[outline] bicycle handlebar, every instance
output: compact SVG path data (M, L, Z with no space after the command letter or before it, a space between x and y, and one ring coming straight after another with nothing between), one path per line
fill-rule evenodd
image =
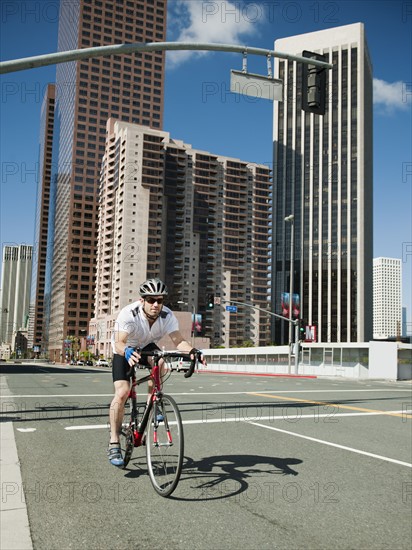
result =
M155 350L147 351L136 348L136 350L140 355L142 357L172 358L182 358L186 359L190 361L190 366L188 371L184 375L185 378L189 378L193 375L196 365L197 361L200 360L201 352L197 350L194 354L177 351L171 351ZM191 355L194 355L194 359L191 359Z

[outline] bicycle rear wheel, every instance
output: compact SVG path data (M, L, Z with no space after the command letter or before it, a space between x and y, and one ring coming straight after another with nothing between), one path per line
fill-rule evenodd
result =
M146 448L147 461L149 474L153 487L159 495L166 497L172 494L176 487L179 481L182 469L184 446L183 426L180 413L177 405L173 398L164 394L157 404L157 415L162 415L164 420L158 421L155 417L155 407L153 407L149 420L147 429Z
M123 469L127 467L133 452L134 446L134 436L133 432L134 428L134 424L130 421L129 425L123 425L121 430L120 437L120 442L123 455Z

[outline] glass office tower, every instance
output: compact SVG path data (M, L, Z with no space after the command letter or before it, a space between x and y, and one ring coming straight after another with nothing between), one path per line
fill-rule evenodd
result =
M293 292L299 295L300 317L306 325L316 326L318 342L363 342L372 338L373 307L372 288L373 221L372 166L372 68L368 52L363 23L345 26L277 40L274 47L277 51L298 55L307 50L326 55L327 61L334 65L327 75L327 98L326 113L322 116L304 112L302 108L302 64L287 60L276 59L276 76L284 80L285 94L284 101L274 103L274 216L273 239L273 306L275 312L281 313L282 293L289 293L292 262ZM288 343L288 323L277 319L273 328L273 339L278 344ZM290 215L294 215L293 224L284 220ZM293 257L291 245L292 233L294 238Z

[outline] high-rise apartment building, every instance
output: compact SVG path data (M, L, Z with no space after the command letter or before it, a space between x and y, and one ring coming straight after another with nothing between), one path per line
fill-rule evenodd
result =
M32 259L33 247L29 245L10 246L6 245L3 249L3 255L0 304L1 308L0 313L0 344L5 343L10 344L12 341L13 333L27 326L29 313L30 290L32 267Z
M164 52L147 53L102 57L61 64L57 66L54 142L53 147L53 165L57 171L52 175L51 206L49 220L48 259L52 259L47 268L46 287L48 298L48 345L50 359L59 360L63 355L63 341L68 336L81 337L87 335L88 323L93 314L93 305L98 219L98 192L100 167L105 148L107 119L111 117L162 129L164 77ZM124 2L80 0L76 2L60 2L58 51L122 43L165 41L167 0L129 0Z
M403 336L402 331L402 277L401 260L392 258L381 257L373 259L373 338L399 338Z
M44 351L47 344L46 340L45 313L45 287L47 252L48 227L50 203L50 189L52 165L52 153L54 122L55 84L48 84L44 98L41 111L40 140L39 167L36 206L35 226L33 254L32 283L30 299L30 315L28 337L28 347L39 352Z
M270 295L270 254L268 232L270 227L272 182L270 168L197 150L179 140L172 139L168 133L110 119L108 126L106 151L102 165L98 252L97 260L95 317L91 323L90 334L94 336L98 353L110 355L110 337L114 322L120 309L138 298L138 287L147 277L161 276L169 287L168 302L174 310L193 311L202 316L202 333L215 344L239 345L246 340L268 345L270 337L270 318L250 308L239 306L236 314L227 313L224 303L208 309L208 297L212 294L222 299L249 303L268 310Z
M368 52L363 23L344 26L277 40L274 45L276 50L300 56L306 50L325 55L328 62L333 64L333 69L327 71L328 94L325 116L316 115L302 111L302 64L289 60L276 60L276 76L284 80L285 92L284 102L276 102L274 110L274 177L273 278L273 297L274 311L280 314L282 294L290 290L291 261L293 257L293 292L300 295L300 316L307 324L316 326L318 342L362 342L372 338L372 252L373 248L372 221L373 198L372 193L372 67ZM288 324L277 320L274 325L274 340L278 343L286 343L288 339ZM293 224L284 220L293 213ZM294 238L293 256L291 252L292 230Z

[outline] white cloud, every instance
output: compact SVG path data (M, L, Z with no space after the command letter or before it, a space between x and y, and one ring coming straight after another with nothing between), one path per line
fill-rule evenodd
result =
M389 83L376 78L373 81L373 98L375 106L383 108L384 111L388 113L398 110L406 110L411 103L412 93L412 85L400 81L392 83Z
M250 8L243 6L240 2L199 0L176 0L169 3L168 26L171 36L168 40L180 42L209 43L241 44L244 36L255 34L258 23L264 20L264 8L256 3ZM175 67L195 55L206 55L207 52L191 51L169 51L167 55L168 66Z

